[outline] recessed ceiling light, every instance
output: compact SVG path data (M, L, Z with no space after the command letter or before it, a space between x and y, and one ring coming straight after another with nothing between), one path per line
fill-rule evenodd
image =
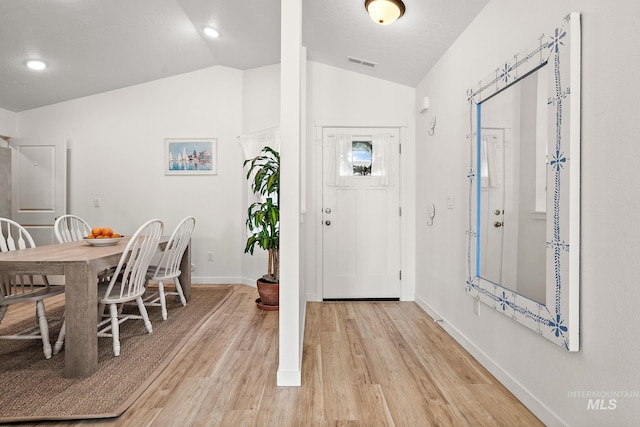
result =
M204 27L204 33L208 36L212 38L218 38L220 35L218 31L212 27L208 26Z
M33 59L31 60L27 60L26 63L27 67L33 70L43 70L47 67L47 63L41 60Z

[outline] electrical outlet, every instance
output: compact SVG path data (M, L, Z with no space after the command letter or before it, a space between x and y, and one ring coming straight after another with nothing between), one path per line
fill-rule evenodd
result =
M475 299L474 302L474 313L476 316L480 316L480 301L477 299Z
M207 255L207 260L209 261L213 261L213 252L208 252Z

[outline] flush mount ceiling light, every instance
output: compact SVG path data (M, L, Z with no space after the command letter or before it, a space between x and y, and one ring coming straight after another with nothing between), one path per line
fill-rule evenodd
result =
M365 0L365 7L374 22L382 25L386 25L390 24L405 14L405 4L400 0Z
M31 59L33 60L27 60L25 63L28 68L39 71L44 69L47 68L47 63L41 60Z
M212 38L218 38L220 35L218 31L212 27L208 26L205 26L203 30L206 35Z

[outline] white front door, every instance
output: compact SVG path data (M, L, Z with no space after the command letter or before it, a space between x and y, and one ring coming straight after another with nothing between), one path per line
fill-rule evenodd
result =
M54 243L53 223L58 216L65 214L66 210L67 167L66 139L31 139L11 138L9 142L12 152L11 170L12 184L12 202L11 213L12 219L25 227L32 236L38 246Z
M399 298L401 290L400 281L400 229L399 156L400 140L398 128L323 128L323 203L322 207L323 287L323 299L366 299Z
M504 154L504 132L500 130L482 128L482 137L481 192L481 200L480 205L482 210L480 227L481 245L481 267L480 276L494 283L502 283L504 220L505 215Z
M482 221L480 234L481 238L481 277L498 284L508 285L515 289L517 275L518 205L517 190L519 185L517 179L518 175L515 170L517 154L516 148L506 137L506 129L498 128L482 128L482 146L483 154L481 196Z

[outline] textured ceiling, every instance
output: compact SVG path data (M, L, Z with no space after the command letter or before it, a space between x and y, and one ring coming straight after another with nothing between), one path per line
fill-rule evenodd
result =
M0 108L17 112L217 65L223 65L243 70L278 63L280 51L280 0L0 0ZM390 26L376 25L366 14L363 0L303 0L303 43L307 48L309 59L414 87L486 4L489 0L404 0L407 10L405 16ZM23 63L30 58L41 58L50 64L43 72L28 71ZM203 35L202 26L212 24L221 32L221 38L213 40ZM375 69L347 62L349 56L377 63Z

